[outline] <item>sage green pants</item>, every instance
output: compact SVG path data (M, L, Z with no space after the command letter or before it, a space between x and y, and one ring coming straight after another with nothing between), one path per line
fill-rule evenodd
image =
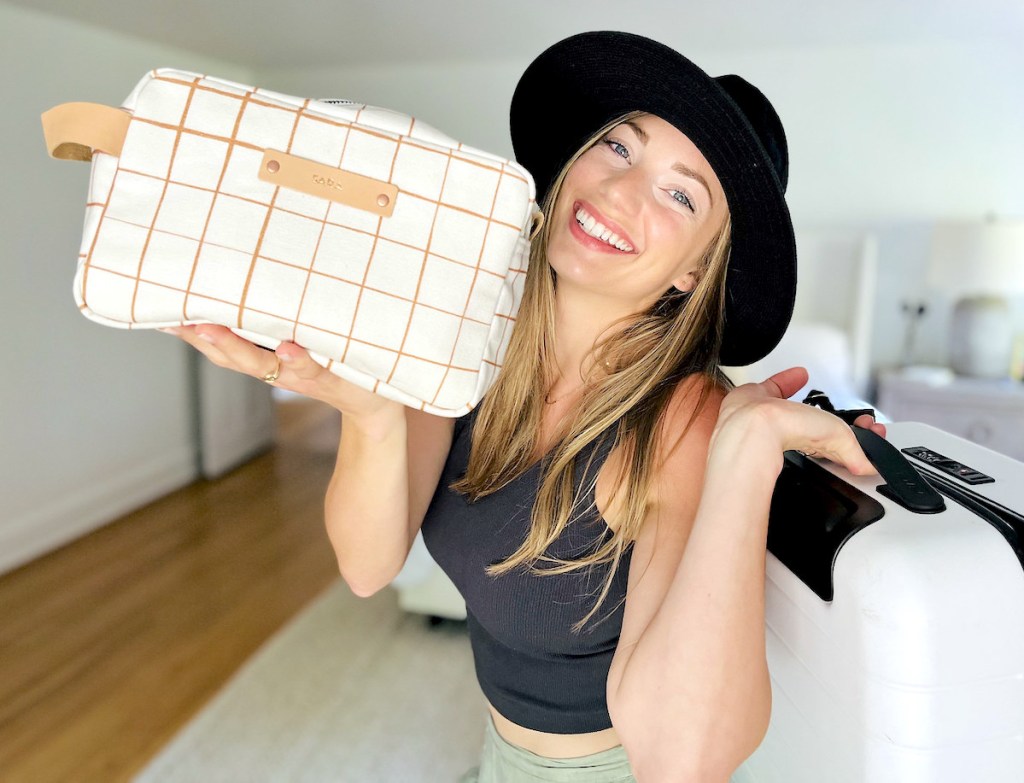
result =
M467 772L459 779L458 783L536 783L540 782L565 783L636 783L622 745L607 750L585 756L569 758L550 758L539 755L506 741L497 731L492 718L488 713L485 738L480 765Z

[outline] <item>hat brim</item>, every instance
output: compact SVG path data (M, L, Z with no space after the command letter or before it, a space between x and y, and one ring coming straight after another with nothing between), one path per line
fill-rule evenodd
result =
M796 246L790 213L784 197L784 187L754 129L732 97L709 75L675 50L650 39L628 33L603 31L578 34L550 46L527 67L514 91L510 112L510 128L515 157L535 178L538 202L542 200L563 165L597 129L619 115L635 110L650 112L674 125L694 143L712 167L724 190L732 223L732 246L726 281L725 328L719 361L726 366L743 366L766 356L779 342L792 317L796 288Z

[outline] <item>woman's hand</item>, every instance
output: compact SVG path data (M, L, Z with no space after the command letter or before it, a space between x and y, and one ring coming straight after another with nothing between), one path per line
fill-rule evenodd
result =
M160 330L179 337L198 350L216 365L252 376L262 381L276 370L278 357L281 362L279 375L274 385L326 403L351 416L368 417L401 411L401 404L365 390L345 380L324 368L312 359L306 351L295 343L283 342L272 352L242 338L226 327L212 324L200 324Z
M775 374L761 383L747 383L732 390L723 399L713 438L727 428L756 428L758 433L777 443L780 451L798 450L810 456L825 458L842 465L855 475L876 475L877 471L864 453L850 427L840 417L816 407L788 399L807 383L808 373L804 367L793 367ZM876 422L869 413L855 419L855 425L870 429L883 437L887 434L885 426Z

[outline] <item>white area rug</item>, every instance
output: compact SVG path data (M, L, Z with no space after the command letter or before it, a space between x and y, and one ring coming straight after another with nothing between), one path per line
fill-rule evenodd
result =
M401 612L394 590L386 589L368 599L356 597L340 580L269 640L181 732L134 779L135 783L263 783L409 782L452 783L478 762L487 718L485 703L475 678L469 640L464 626L446 623L430 629L425 617Z

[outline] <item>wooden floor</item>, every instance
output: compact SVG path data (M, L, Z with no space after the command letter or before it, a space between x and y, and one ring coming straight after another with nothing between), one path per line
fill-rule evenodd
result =
M129 780L268 637L340 576L323 524L323 495L333 467L340 428L340 414L318 403L302 400L278 403L278 447L218 480L198 482L0 578L0 780L4 783L112 783Z

